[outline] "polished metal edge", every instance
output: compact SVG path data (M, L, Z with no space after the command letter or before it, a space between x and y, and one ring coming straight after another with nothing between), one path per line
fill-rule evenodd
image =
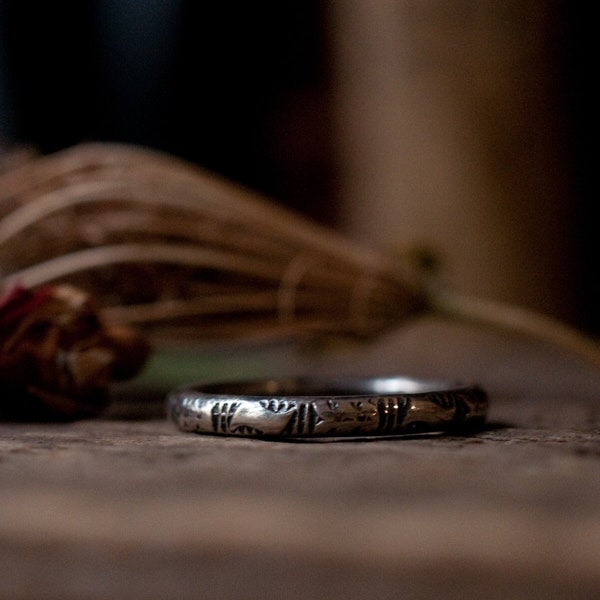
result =
M434 382L441 389L431 390L433 382L409 378L389 378L362 379L352 378L349 385L341 385L342 379L328 380L311 379L307 394L302 393L305 380L266 380L262 382L233 383L229 386L235 393L227 394L228 385L187 387L173 392L168 396L168 411L170 417L182 431L205 434L280 438L293 437L356 437L389 436L458 430L481 426L485 421L488 405L487 393L478 385L458 386L454 383ZM425 389L430 390L404 393L365 393L375 380L378 387L384 389L386 379L390 382L389 389L396 389L394 382L402 380L411 389ZM345 389L347 393L321 395L318 390ZM239 392L251 390L250 396Z

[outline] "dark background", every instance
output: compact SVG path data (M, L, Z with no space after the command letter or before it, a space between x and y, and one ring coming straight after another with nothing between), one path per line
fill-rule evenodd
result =
M331 60L326 1L315 0L267 2L124 1L37 2L0 0L0 131L6 144L30 144L47 153L87 140L121 141L151 146L175 154L264 193L323 222L334 225L339 211L331 123ZM579 224L577 289L579 325L592 332L600 334L600 291L597 275L597 237L595 217L596 183L591 174L596 152L596 93L591 87L597 73L595 55L591 51L592 9L579 3L549 2L559 28L549 52L561 79L558 91L565 111L560 126L564 128L568 161L564 168L571 184L573 211Z
M0 37L4 72L0 84L4 88L2 124L3 134L11 140L33 144L45 153L85 140L109 140L143 144L171 152L248 185L323 220L330 221L335 212L330 193L327 56L320 2L209 2L148 0L141 2L112 0L96 2L0 2Z

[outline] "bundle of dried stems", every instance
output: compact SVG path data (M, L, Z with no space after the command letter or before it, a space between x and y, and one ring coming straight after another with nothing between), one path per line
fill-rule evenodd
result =
M33 287L54 282L68 283L93 293L109 323L138 326L155 344L189 343L210 338L293 335L323 333L374 335L427 311L516 330L566 346L600 365L599 350L595 343L562 323L516 308L463 297L432 284L429 274L410 261L357 245L336 234L249 191L232 184L172 156L137 147L109 144L86 144L30 160L0 175L0 275L4 283Z
M258 333L263 335L315 331L352 331L370 334L415 311L422 303L420 292L404 273L383 256L357 247L269 202L173 158L143 149L111 145L84 145L31 161L6 173L0 181L0 262L4 280L29 287L61 280L93 292L111 322L140 325L156 339L181 341Z

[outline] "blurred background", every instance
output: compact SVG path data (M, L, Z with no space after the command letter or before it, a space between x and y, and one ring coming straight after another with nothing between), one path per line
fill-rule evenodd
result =
M592 114L594 67L590 43L591 7L548 0L315 0L248 2L173 0L102 0L62 2L0 0L0 133L5 148L26 144L47 153L84 141L123 141L170 152L254 189L364 243L397 251L416 243L439 251L454 285L463 292L520 304L561 318L594 334L600 333L600 294L596 272L596 239L591 161L596 113Z

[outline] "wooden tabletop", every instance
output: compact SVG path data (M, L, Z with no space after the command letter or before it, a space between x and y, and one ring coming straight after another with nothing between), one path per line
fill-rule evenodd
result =
M600 593L600 373L564 352L494 332L484 332L426 319L370 344L302 351L287 345L244 348L219 347L161 355L140 380L115 391L112 407L102 418L67 424L0 424L0 598L179 598L306 598L347 599L382 598L591 599ZM469 436L432 435L363 441L281 442L180 433L164 416L164 392L175 383L235 375L303 373L308 371L446 377L476 381L488 389L491 405L487 427Z

